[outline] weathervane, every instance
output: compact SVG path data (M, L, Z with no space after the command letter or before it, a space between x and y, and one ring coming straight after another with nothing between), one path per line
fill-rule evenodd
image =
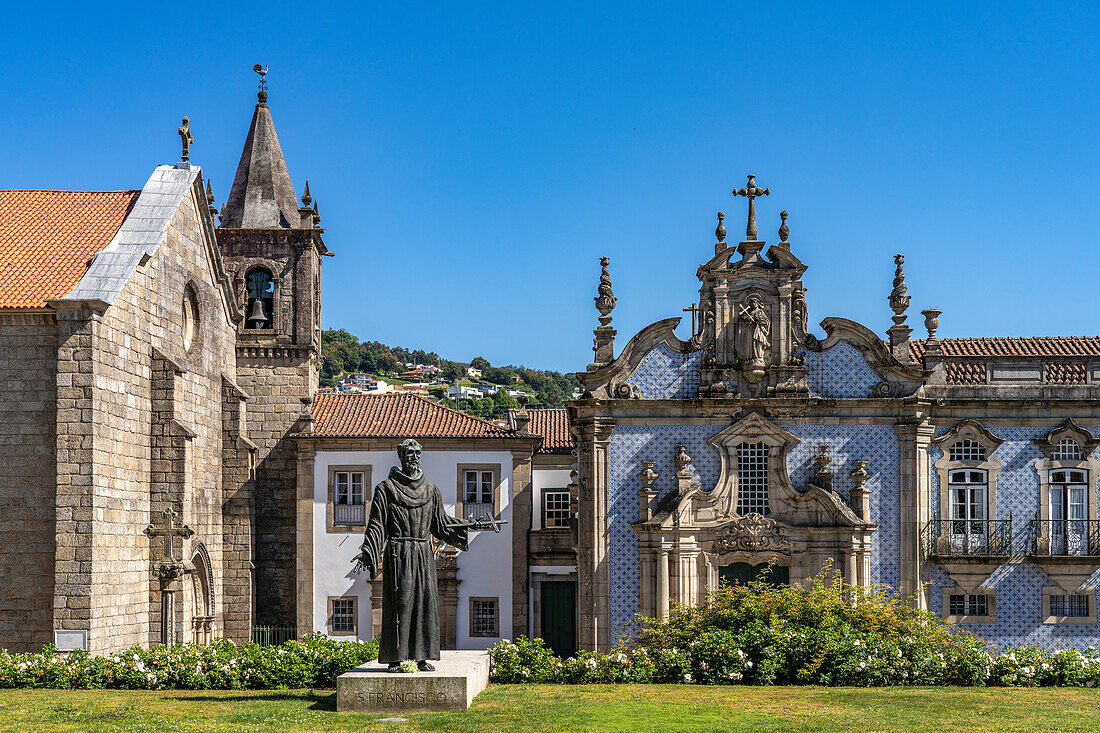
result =
M748 174L748 178L747 187L732 190L732 194L747 197L749 202L748 217L746 232L747 240L757 240L757 233L754 200L757 196L770 194L770 188L763 189L756 187L754 174Z
M260 77L259 84L258 98L261 103L266 102L267 96L266 76L269 66L267 65L262 66L258 63L253 66L253 71L257 73Z

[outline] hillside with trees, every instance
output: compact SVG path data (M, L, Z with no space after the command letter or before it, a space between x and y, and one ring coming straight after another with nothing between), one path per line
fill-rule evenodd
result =
M581 386L575 375L511 365L495 366L482 356L475 357L469 364L443 359L438 353L387 345L376 341L360 341L356 336L343 329L322 331L321 387L337 387L345 374L366 373L388 381L400 383L399 375L406 370L408 364L439 367L438 383L429 387L429 394L444 404L458 407L471 414L486 418L503 416L520 405L513 395L508 394L508 388L530 394L529 407L559 407ZM474 384L468 377L467 366L481 371L481 381L503 387L493 395L478 399L464 400L460 406L442 395L448 384Z

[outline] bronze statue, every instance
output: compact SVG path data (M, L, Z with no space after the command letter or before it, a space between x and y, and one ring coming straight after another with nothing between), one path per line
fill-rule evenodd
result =
M464 551L468 548L468 530L492 530L499 533L503 521L486 518L472 521L457 519L446 514L439 488L426 480L421 471L421 446L412 439L402 442L397 448L402 467L392 467L388 478L377 485L372 495L370 513L360 554L356 558L356 572L365 567L372 578L376 577L381 559L382 583L382 620L378 660L388 664L388 672L399 672L402 660L415 660L420 671L431 671L435 668L428 660L440 659L437 578L431 539L435 538Z

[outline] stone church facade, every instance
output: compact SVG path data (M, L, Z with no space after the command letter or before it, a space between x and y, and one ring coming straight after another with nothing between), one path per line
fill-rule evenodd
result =
M584 397L567 404L578 450L577 513L577 635L581 648L606 647L634 627L636 614L662 618L673 603L695 603L719 581L756 577L771 563L770 581L798 584L827 569L855 586L887 584L919 605L998 644L1037 644L1050 648L1097 644L1096 588L1100 583L1100 535L1096 508L1100 500L1100 338L936 338L940 310L924 310L926 338L911 338L902 256L896 256L886 341L862 324L834 316L821 321L823 335L812 333L802 276L808 267L795 255L784 211L776 245L757 239L754 197L768 194L751 179L738 193L750 200L745 240L727 245L721 213L712 257L698 268L699 295L688 339L675 334L680 318L663 319L641 330L616 355L611 315L616 303L606 258L595 304L600 313L592 364L581 374Z
M218 225L211 189L200 168L188 162L189 124L182 126L183 162L157 167L140 191L0 191L0 540L0 646L13 651L39 650L45 643L103 653L163 639L205 641L220 635L243 643L256 623L294 624L295 452L288 435L308 426L319 350L320 257L328 254L308 191L297 203L265 98L261 91L235 180ZM163 512L174 512L170 569L164 570ZM161 592L172 590L171 616L162 632Z

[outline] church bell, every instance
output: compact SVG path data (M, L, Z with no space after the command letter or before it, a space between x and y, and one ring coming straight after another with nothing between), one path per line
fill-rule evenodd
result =
M268 320L264 312L262 301L258 298L253 300L251 312L248 319L249 328L264 328Z

